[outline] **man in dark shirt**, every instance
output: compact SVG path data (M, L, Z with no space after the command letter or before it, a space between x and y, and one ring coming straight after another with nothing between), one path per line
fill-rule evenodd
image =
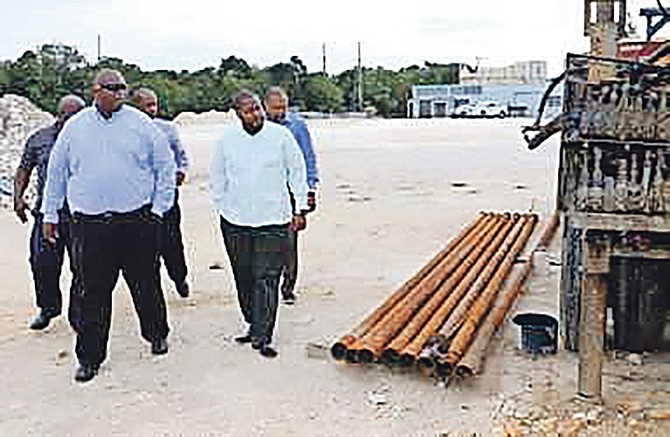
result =
M32 171L37 167L37 196L32 211L34 222L30 239L30 262L35 288L37 305L40 309L39 314L31 321L30 328L36 330L45 329L53 318L61 314L62 298L59 283L60 274L63 261L64 251L69 242L68 215L66 207L58 211L62 218L58 231L60 237L55 245L44 245L41 236L43 216L40 212L49 156L58 134L67 120L86 105L79 96L69 95L61 99L58 106L58 118L54 124L36 131L27 139L14 179L14 211L22 223L28 222L26 211L30 209L24 198L24 194L29 182ZM71 289L76 286L74 278Z

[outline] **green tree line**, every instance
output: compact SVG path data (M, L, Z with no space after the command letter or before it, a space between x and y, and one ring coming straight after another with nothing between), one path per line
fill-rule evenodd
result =
M357 100L358 70L353 68L336 75L327 75L322 72L309 72L299 56L292 56L289 60L262 68L251 65L241 57L231 56L222 58L218 66L192 71L155 70L146 72L138 66L116 58L104 58L95 63L89 62L74 46L46 44L33 51L27 51L16 60L0 61L0 95L11 93L27 97L41 107L53 113L59 97L71 92L87 98L91 77L101 68L114 68L122 72L131 86L148 86L155 90L161 102L162 115L170 118L183 111L202 112L211 110L226 111L230 108L230 98L238 89L247 88L261 94L270 86L279 85L288 92L291 106L303 111L336 112L361 109L370 110L384 117L401 117L405 115L411 86L417 84L443 84L458 83L460 64L438 64L426 62L423 66L414 65L396 71L379 67L362 69L362 109Z

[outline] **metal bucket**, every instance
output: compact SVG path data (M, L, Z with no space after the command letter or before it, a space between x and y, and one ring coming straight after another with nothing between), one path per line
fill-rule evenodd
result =
M521 349L534 354L554 354L557 352L558 322L554 317L548 315L533 313L524 313L514 317L513 322L520 326L521 344Z

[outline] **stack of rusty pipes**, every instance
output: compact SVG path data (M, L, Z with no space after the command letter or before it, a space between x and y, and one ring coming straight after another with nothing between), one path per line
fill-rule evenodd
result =
M436 337L442 346L449 344L451 339L441 336L442 328L447 328L454 340L469 345L470 341L458 336L463 326L473 336L480 321L487 313L501 285L517 255L525 245L537 220L536 215L481 213L473 223L456 237L423 268L391 296L353 331L334 345L331 350L334 358L351 362L368 363L376 360L390 364L413 365L424 350L432 350Z

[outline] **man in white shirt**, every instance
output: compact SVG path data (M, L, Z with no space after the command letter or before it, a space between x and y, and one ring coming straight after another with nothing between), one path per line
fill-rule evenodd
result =
M248 334L235 338L238 343L249 343L264 356L270 358L277 356L277 352L271 345L276 317L280 275L283 267L289 228L300 231L306 227L305 215L309 209L305 162L299 147L289 130L277 124L267 123L258 98L250 92L242 91L234 99L235 112L242 123L227 126L213 148L210 175L211 194L214 206L219 216L225 246L231 263L241 309L245 321L250 325ZM294 195L297 213L293 212L289 193Z

